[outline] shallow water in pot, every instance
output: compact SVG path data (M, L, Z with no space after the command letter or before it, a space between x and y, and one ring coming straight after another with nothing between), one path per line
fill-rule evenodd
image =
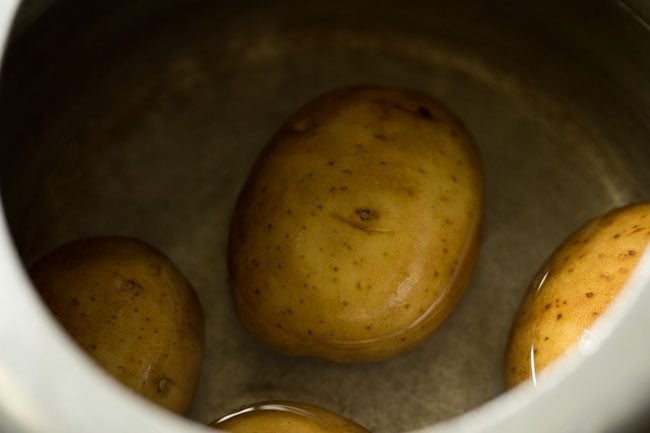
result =
M11 133L20 144L4 174L4 198L16 242L27 265L55 246L77 238L103 234L131 235L156 245L176 262L198 291L206 315L207 347L202 376L191 417L207 423L246 403L272 399L297 400L321 405L353 419L376 433L400 432L427 426L480 405L503 391L502 360L511 318L532 276L558 242L589 218L612 207L650 197L632 163L597 124L561 93L549 92L522 70L492 56L495 47L483 46L478 36L464 40L443 25L444 13L431 31L415 17L380 8L365 15L361 3L347 15L330 10L287 9L267 10L193 6L179 15L162 13L156 25L102 56L95 54L95 69L67 65L69 93L59 91L35 127ZM320 360L287 358L264 349L242 329L233 312L225 263L225 249L230 214L238 193L258 152L287 115L311 98L334 87L359 83L389 85L416 89L438 97L460 116L475 138L483 157L486 189L483 243L479 263L465 297L443 327L425 344L413 352L386 362L341 366ZM105 17L103 29L120 15ZM75 81L74 72L93 72Z

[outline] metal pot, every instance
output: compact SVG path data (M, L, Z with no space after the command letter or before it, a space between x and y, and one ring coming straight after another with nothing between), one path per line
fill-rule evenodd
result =
M531 277L557 244L586 220L610 208L635 201L650 200L650 5L643 1L421 1L379 4L368 0L317 2L233 2L142 0L125 2L37 1L25 2L15 24L5 58L0 97L1 182L4 216L0 236L0 430L10 432L199 432L201 425L245 403L276 398L300 400L328 407L380 433L423 429L428 432L598 432L625 427L650 405L650 349L646 336L650 320L650 254L645 254L621 297L594 329L592 346L568 354L534 387L529 384L508 392L502 389L501 363L510 322ZM239 327L230 304L224 259L228 220L237 193L257 153L285 116L315 95L338 85L372 83L415 88L440 97L464 120L483 153L487 187L485 235L478 269L461 305L439 332L417 351L384 363L343 367L310 359L287 359L263 349ZM101 234L127 234L152 242L170 255L196 286L206 312L208 347L202 379L189 421L170 415L131 394L101 373L68 338L36 296L24 268L52 247L75 238ZM0 41L6 42L18 0L0 1Z

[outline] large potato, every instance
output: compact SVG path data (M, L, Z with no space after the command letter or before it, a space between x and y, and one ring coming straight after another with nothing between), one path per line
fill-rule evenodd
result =
M505 374L507 385L511 387L537 374L579 341L620 292L645 249L650 241L650 204L639 204L615 210L591 222L569 237L554 253L538 273L520 307L512 327L505 363Z
M194 291L186 279L168 258L152 247L134 239L115 237L107 237L77 241L55 250L33 266L30 273L35 284L49 308L70 334L107 372L143 396L175 412L184 413L191 403L198 378L202 356L204 329L202 311Z
M355 86L331 92L310 103L288 119L259 157L241 194L233 216L229 244L229 267L237 312L242 322L264 343L286 354L321 356L338 362L385 359L414 347L432 333L452 310L469 278L477 256L482 196L482 180L479 158L472 141L460 122L436 100L413 91Z
M325 409L304 403L277 401L260 403L243 408L212 423L211 426L230 433L285 433L289 432L298 433L370 433L366 429L352 421Z

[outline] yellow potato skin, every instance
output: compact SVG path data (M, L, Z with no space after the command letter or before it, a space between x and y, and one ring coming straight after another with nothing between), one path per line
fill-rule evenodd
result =
M232 221L229 243L229 268L237 312L244 325L265 344L285 354L317 356L340 362L371 361L392 357L416 346L433 333L457 303L470 276L478 252L482 202L482 174L477 150L462 124L435 99L413 91L373 87L352 87L330 92L306 105L286 121L259 157L240 196Z
M185 413L191 403L198 379L204 344L204 327L202 310L191 285L168 258L151 246L133 239L117 237L98 237L74 242L54 250L35 264L30 271L31 277L46 304L69 333L90 356L113 377L148 399L179 414Z
M296 433L370 433L366 429L352 421L328 410L316 406L303 403L276 401L260 403L246 407L235 413L227 416L210 424L214 428L231 433L285 433L289 432Z
M638 260L650 241L650 204L638 204L614 210L592 221L573 234L557 249L538 273L520 306L512 326L505 361L505 377L507 386L512 387L532 377L532 364L537 375L568 349L576 344L622 290Z

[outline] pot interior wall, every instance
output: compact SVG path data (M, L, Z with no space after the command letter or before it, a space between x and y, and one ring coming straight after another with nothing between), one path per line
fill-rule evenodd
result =
M511 319L532 275L562 239L588 219L615 206L650 198L650 89L649 39L647 30L617 3L590 4L585 15L586 2L490 2L427 1L404 4L363 1L297 2L177 2L166 0L103 3L63 2L14 38L4 71L0 101L3 201L15 242L26 266L55 246L80 237L108 234L130 235L148 241L168 253L195 286L206 313L207 349L201 382L190 417L206 423L246 403L271 399L299 400L325 406L358 421L376 433L400 432L426 426L472 409L503 392L502 359ZM412 353L385 362L360 365L338 365L319 360L286 358L266 350L241 328L233 312L225 264L225 249L230 214L238 193L258 152L287 115L311 98L334 87L359 83L399 86L427 92L446 102L466 123L482 153L486 186L484 234L479 264L462 303L436 335Z

